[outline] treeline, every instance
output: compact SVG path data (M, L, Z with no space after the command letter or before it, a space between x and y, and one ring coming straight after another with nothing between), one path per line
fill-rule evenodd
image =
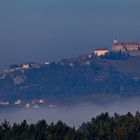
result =
M117 60L125 60L129 58L127 57L130 57L129 53L120 51L116 52L110 51L111 52L104 54L106 55L101 55L100 58L104 59Z
M125 115L121 115L115 114L111 116L107 113L103 113L91 119L91 121L86 123L83 123L78 129L72 128L60 121L59 120L56 124L52 123L48 125L44 119L40 121L35 124L28 124L25 120L19 124L15 123L11 126L9 122L5 121L5 122L0 124L0 140L139 140L140 138L140 113L138 112L134 115L130 114L132 113L128 113Z

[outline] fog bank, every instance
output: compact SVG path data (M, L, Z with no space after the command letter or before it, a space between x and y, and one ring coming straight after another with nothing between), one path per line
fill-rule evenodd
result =
M111 116L112 115L116 112L120 114L124 114L128 112L135 113L135 112L140 110L140 97L135 97L131 98L121 98L114 101L110 101L103 103L99 103L89 102L83 103L68 107L69 106L58 106L54 108L44 107L40 107L39 109L27 108L6 109L2 109L1 112L0 117L0 121L2 121L5 119L6 119L12 123L15 122L20 122L25 119L30 123L34 123L38 121L39 120L44 119L48 122L46 123L56 122L59 120L61 120L71 126L73 126L77 127L83 122L85 122L89 120L93 117L101 113L102 112L109 112Z

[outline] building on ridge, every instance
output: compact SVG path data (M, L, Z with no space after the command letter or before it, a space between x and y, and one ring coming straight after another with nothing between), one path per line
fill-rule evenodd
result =
M97 49L94 51L95 55L99 56L104 55L107 53L109 53L109 50L106 48L100 48L102 49Z

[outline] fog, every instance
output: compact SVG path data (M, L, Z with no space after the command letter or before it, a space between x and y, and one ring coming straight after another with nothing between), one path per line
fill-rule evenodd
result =
M2 109L0 116L0 121L4 121L4 119L6 119L12 123L15 122L20 122L26 119L28 123L34 123L38 121L39 120L44 119L48 122L46 123L56 122L59 120L61 120L70 126L73 126L78 127L82 122L86 122L90 120L93 117L100 114L102 112L109 112L111 116L112 115L116 112L120 114L124 114L128 112L135 114L135 112L140 110L140 97L127 97L129 98L124 97L122 98L110 101L104 102L99 102L101 103L95 102L97 103L92 102L88 102L77 104L70 106L62 106L60 105L54 108L44 107L40 107L39 109L27 108L7 110Z

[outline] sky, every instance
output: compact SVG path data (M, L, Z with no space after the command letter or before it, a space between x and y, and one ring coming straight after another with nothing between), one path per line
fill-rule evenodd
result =
M46 60L53 61L57 61L64 58L74 57L82 53L88 52L101 47L111 48L112 43L115 38L122 41L140 41L140 19L139 15L140 11L140 0L73 0L0 0L0 71L5 69L11 64L19 64L27 61L31 61L35 62L42 63Z

